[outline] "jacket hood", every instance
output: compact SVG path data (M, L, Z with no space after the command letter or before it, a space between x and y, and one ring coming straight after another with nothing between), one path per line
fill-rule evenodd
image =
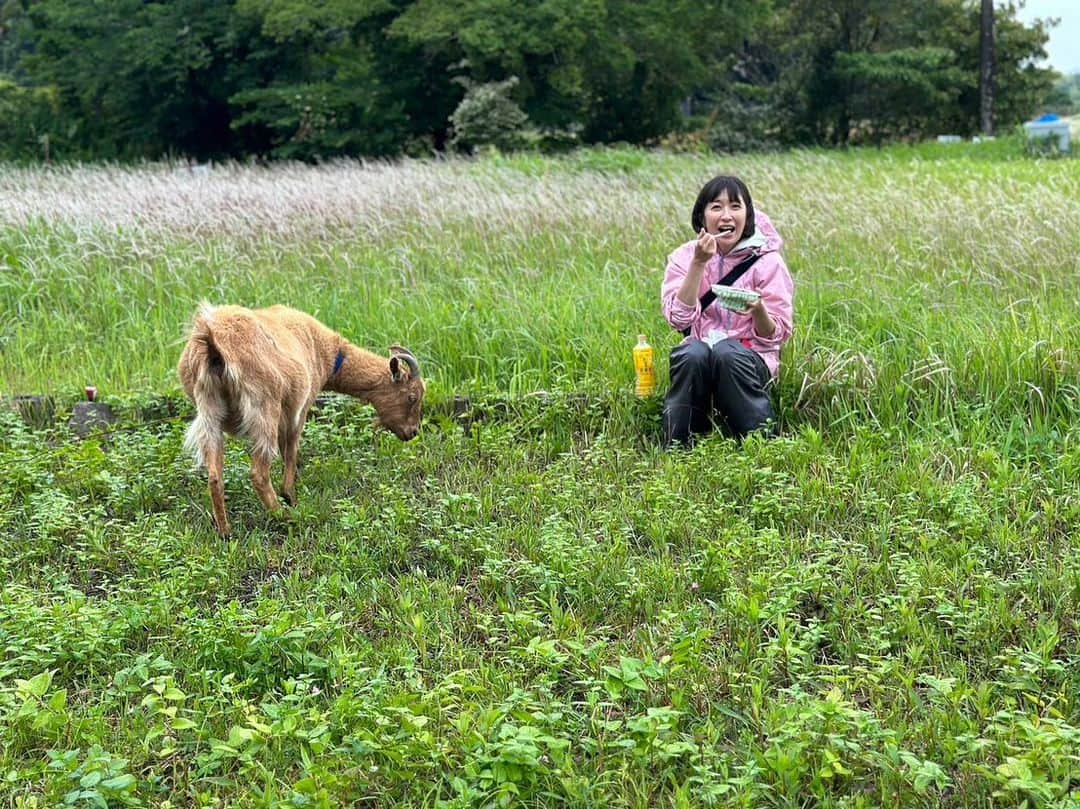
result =
M784 242L767 215L759 211L755 211L755 233L739 242L732 250L731 255L749 252L756 252L760 254L768 252L779 252Z

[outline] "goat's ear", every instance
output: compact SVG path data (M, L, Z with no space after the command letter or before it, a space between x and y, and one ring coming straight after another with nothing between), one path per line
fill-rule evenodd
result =
M389 358L389 366L392 378L396 382L404 382L409 378L408 371L402 367L403 364L396 355Z

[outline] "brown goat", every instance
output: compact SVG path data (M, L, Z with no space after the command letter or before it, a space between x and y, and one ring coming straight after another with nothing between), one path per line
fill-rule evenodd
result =
M296 502L295 490L298 446L306 419L317 394L323 389L351 395L375 406L378 423L406 442L418 434L425 386L416 360L408 350L394 345L389 360L355 346L308 314L283 306L254 310L236 306L212 306L204 303L198 310L177 368L180 381L198 412L188 430L185 445L194 452L197 463L206 465L216 529L223 537L231 532L225 509L223 470L225 433L245 438L250 442L252 484L267 509L274 511L281 506L270 481L270 464L280 451L284 464L282 496L290 506Z

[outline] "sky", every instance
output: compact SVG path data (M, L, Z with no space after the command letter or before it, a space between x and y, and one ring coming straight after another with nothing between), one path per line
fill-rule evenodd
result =
M1018 12L1018 19L1028 24L1037 18L1060 17L1060 23L1049 31L1050 39L1046 46L1048 60L1042 66L1049 66L1064 74L1080 73L1080 0L1027 0L1025 7Z

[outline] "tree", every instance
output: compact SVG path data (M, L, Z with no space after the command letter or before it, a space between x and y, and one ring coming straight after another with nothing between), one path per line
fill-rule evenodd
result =
M921 136L934 127L942 111L956 105L964 73L956 66L955 54L945 48L923 47L919 48L902 48L881 52L838 53L834 69L835 75L843 81L848 89L845 105L849 126L847 137L849 141L864 140L879 144L885 141Z
M759 88L771 88L770 123L761 127L768 135L787 143L847 144L862 141L880 142L895 138L919 138L943 132L972 133L980 130L980 8L970 0L910 0L903 5L887 0L778 0L774 23L743 49L729 74L734 93L744 92L736 80L747 77ZM997 11L995 23L994 113L1000 126L1022 121L1049 91L1052 73L1034 66L1031 60L1040 55L1047 36L1041 23L1028 28L1015 19L1016 8L1009 4Z
M980 91L980 127L984 136L993 134L994 60L994 15L993 0L981 0L980 29L979 85Z
M206 157L232 152L227 100L229 81L243 81L235 66L244 64L245 51L232 24L232 3L209 0L177 0L167 3L124 0L102 3L91 0L40 0L29 7L29 39L33 49L20 63L33 84L57 88L60 108L74 129L73 143L76 153L115 157L157 156L170 151Z
M278 157L309 159L351 154L382 155L400 153L437 127L444 127L453 106L448 74L428 68L416 47L388 37L385 30L408 3L385 0L327 0L318 4L301 0L237 0L237 15L258 31L264 45L248 59L256 77L228 99L238 115L233 125L248 149Z
M493 146L507 151L520 147L524 141L524 130L528 117L508 94L518 82L515 76L503 81L468 86L465 96L452 115L453 133L451 142L455 147L467 149L484 146Z
M995 8L994 31L993 123L997 131L1007 129L1029 119L1040 107L1053 86L1055 74L1052 70L1035 66L1036 60L1046 56L1045 47L1048 37L1046 26L1042 21L1028 26L1017 20L1015 7L1011 2ZM952 18L940 34L942 44L957 53L957 63L969 78L965 80L957 105L948 111L941 124L945 131L973 134L981 131L981 97L977 80L980 61L979 29L981 21L981 8L958 2Z
M709 82L719 52L736 47L763 13L761 4L748 0L726 0L704 3L685 0L416 0L393 22L389 32L421 47L426 58L479 84L519 77L514 99L537 126L567 128L578 123L587 142L642 141L665 133L679 124L679 103L688 92Z
M59 111L55 88L30 88L21 86L0 72L0 159L13 160L32 157L49 161L58 145L63 152L62 127L59 122Z
M316 160L337 155L393 155L442 149L452 136L451 117L463 101L466 85L497 87L514 76L519 82L500 91L507 110L516 107L538 131L573 131L585 142L646 142L698 122L680 109L687 98L706 110L710 142L725 146L856 143L979 131L985 81L980 89L980 2L970 0L589 0L0 0L0 56L4 106L25 125L5 121L5 152L39 156L45 143L55 157L122 159L182 154L200 159L251 155ZM1010 3L994 11L993 124L1004 128L1034 113L1052 87L1053 73L1033 65L1047 40L1044 25L1023 26Z

